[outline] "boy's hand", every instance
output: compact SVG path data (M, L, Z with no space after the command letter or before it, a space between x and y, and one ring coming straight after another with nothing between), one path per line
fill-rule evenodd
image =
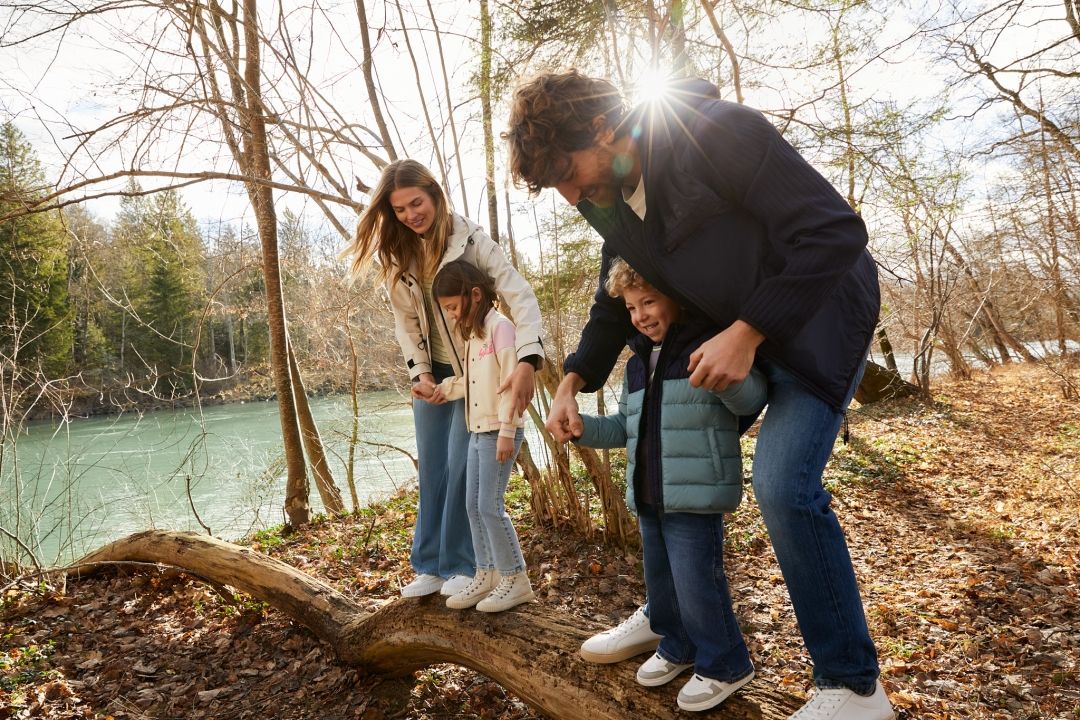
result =
M504 462L510 459L514 449L514 438L506 437L501 435L497 438L496 455L497 462Z
M744 380L747 376L753 363L757 347L766 339L758 330L744 321L738 320L732 325L704 343L691 354L688 368L691 372L689 380L692 386L715 391L723 391L732 383Z

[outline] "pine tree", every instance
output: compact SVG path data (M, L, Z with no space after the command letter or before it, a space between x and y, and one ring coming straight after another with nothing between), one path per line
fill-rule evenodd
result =
M0 223L0 354L27 368L40 368L49 378L61 375L70 368L73 327L73 317L68 304L68 240L56 211L28 214ZM5 122L0 127L0 217L21 208L33 206L45 193L48 186L39 161L32 147L12 122Z

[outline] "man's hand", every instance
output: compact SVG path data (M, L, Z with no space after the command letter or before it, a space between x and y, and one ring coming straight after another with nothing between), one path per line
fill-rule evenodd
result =
M509 460L513 452L515 443L514 438L506 437L499 435L497 439L496 452L496 458L499 463Z
M689 380L692 386L721 392L733 383L742 381L747 377L753 363L757 347L766 339L756 328L741 320L737 320L732 325L704 343L691 354L688 368L691 373Z
M535 390L535 369L529 362L518 362L512 373L497 389L498 395L508 390L512 393L512 402L510 410L511 418L517 418L524 414L533 398Z
M585 384L584 379L576 373L571 372L564 377L552 399L545 427L558 442L566 442L580 436L583 432L583 424L576 399L576 395Z

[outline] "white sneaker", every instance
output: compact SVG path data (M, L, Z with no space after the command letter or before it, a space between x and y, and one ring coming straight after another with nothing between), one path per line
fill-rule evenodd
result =
M690 681L685 684L677 696L677 703L679 708L689 711L704 711L719 705L732 694L753 679L755 673L751 671L747 676L730 683L724 682L694 674Z
M627 619L615 627L593 636L586 640L580 648L580 655L587 661L595 663L615 663L645 652L653 652L663 637L651 631L648 618L640 607Z
M485 569L477 572L467 585L458 592L450 596L446 600L447 607L453 609L465 609L473 607L497 587L499 580L498 574L495 570ZM446 585L449 585L451 581L447 581ZM442 593L445 593L445 584Z
M498 585L485 597L476 604L476 610L483 612L498 612L506 610L526 602L533 600L535 596L526 572L523 571L514 575L502 577Z
M463 575L456 574L447 579L440 589L440 593L444 596L452 596L460 592L468 586L473 579L473 576Z
M655 653L641 665L636 674L636 679L639 684L649 687L657 687L668 683L685 670L693 667L693 663L687 664L681 664L673 663L663 658L659 653Z
M895 720L895 714L881 683L878 680L874 694L868 697L861 696L848 689L818 689L811 699L799 710L790 716L789 720Z
M424 596L438 592L446 580L438 575L420 574L411 582L401 588L401 595L404 597L419 597Z

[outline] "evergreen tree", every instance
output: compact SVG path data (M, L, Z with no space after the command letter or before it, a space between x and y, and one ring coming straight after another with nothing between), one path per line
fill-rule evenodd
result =
M49 378L61 375L70 368L73 326L68 300L68 240L59 220L59 214L54 211L28 214L0 223L0 353L23 367L39 367ZM39 161L31 146L12 122L5 122L0 127L0 216L34 204L44 195L48 187Z

